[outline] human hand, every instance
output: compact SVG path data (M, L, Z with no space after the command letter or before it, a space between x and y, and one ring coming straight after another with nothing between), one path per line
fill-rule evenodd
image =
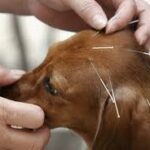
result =
M58 28L70 30L77 30L84 29L90 26L98 30L103 28L106 27L106 33L111 33L117 30L119 30L123 28L129 24L129 23L134 17L139 18L139 25L137 30L135 33L136 38L140 45L148 43L150 43L150 16L150 5L143 0L96 0L98 1L92 0L29 0L29 8L31 12L31 13L41 20L50 25Z
M35 105L22 103L20 102L16 102L0 97L0 136L1 134L0 143L0 149L22 150L43 150L48 141L49 137L49 129L46 127L42 127L43 125L44 119L44 115L43 111L40 107ZM22 71L12 70L11 71L4 69L0 67L0 86L2 86L10 84L14 82L18 79L20 78L23 73ZM15 129L11 127L12 125L17 126L25 128L23 129ZM35 130L30 130L32 129L37 129Z
M139 22L137 31L135 33L136 38L140 45L145 45L145 46L150 53L150 16L149 18L150 14L150 3L148 4L147 2L149 1L147 0L148 1L142 0L134 0L136 1L137 11L137 15L139 19Z

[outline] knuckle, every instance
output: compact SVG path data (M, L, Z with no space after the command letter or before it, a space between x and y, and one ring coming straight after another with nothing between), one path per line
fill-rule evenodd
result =
M94 8L94 6L92 2L91 1L83 0L83 2L81 4L80 9L81 13L85 14L93 8Z

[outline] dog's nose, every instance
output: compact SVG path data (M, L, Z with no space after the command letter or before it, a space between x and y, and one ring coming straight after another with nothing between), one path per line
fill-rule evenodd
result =
M19 98L20 93L18 87L13 85L8 85L10 86L2 87L0 89L0 96L3 97L15 100L18 96Z

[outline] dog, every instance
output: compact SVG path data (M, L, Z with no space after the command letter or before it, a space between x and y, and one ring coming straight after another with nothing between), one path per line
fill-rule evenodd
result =
M46 58L42 64L32 71L27 73L19 80L15 83L2 89L2 96L13 100L36 104L40 106L45 111L45 122L49 127L51 129L59 127L66 127L76 132L84 139L91 150L150 150L150 74L149 57L144 48L137 43L135 38L133 32L128 29L123 30L109 35L107 35L101 32L90 30L81 31L72 37L64 41L54 45L50 48Z

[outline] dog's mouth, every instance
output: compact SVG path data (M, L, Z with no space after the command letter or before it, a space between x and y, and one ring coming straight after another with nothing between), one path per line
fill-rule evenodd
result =
M49 120L46 116L45 119L44 124L50 129L52 129L52 125L50 123L50 118Z
M49 129L53 129L58 128L63 126L60 125L56 125L53 120L49 117L48 118L45 114L44 126L45 124Z

